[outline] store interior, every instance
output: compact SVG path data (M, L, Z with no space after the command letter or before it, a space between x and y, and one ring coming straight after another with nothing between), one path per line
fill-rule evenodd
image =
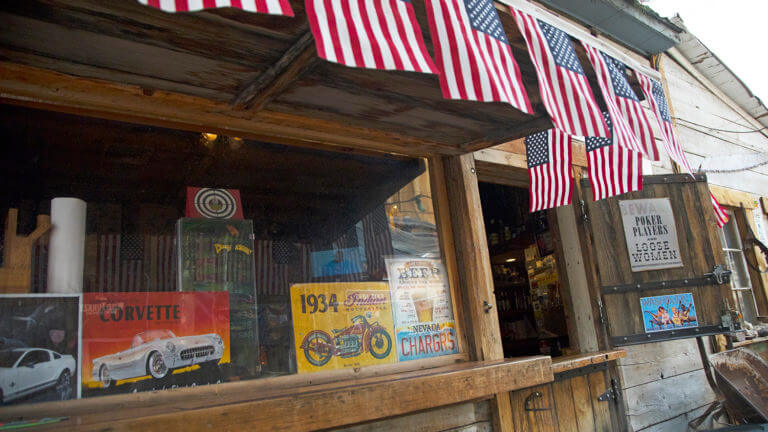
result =
M528 191L524 188L481 182L479 187L494 282L496 304L505 358L539 354L559 356L567 352L569 344L562 290L565 288L559 275L558 260L555 243L556 239L546 211L530 213Z

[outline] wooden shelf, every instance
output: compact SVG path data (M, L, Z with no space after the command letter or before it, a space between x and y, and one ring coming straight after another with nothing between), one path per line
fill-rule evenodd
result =
M602 351L590 353L577 354L553 359L552 364L553 373L559 373L591 365L603 363L626 357L626 351L623 349L618 349L616 350Z

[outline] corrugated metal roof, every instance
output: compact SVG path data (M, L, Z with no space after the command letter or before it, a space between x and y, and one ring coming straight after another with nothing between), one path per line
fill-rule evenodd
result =
M685 30L680 35L681 41L677 48L694 66L704 76L743 109L747 112L764 126L768 126L768 110L761 100L751 92L747 85L695 36L686 30L680 17L676 16L671 21Z
M665 18L660 17L656 12L634 0L538 0L542 3L567 14L577 19L586 25L645 55L660 53L674 46L679 42L678 35L682 30Z

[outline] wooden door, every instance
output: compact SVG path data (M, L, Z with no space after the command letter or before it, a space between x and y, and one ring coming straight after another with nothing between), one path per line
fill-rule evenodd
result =
M605 328L604 343L610 347L722 333L728 329L723 326L724 299L728 296L727 275L719 281L712 273L715 266L725 264L717 227L705 176L673 175L643 176L643 190L593 202L591 187L587 178L579 183L575 205L581 208L582 245L593 296L597 301L595 309ZM677 251L664 250L664 259L669 254L679 261L677 266L658 269L640 262L635 254L640 248L657 247L655 243L669 238L667 233L675 231L678 245ZM626 209L646 203L664 203L671 212L663 215L667 221L663 229L652 226L638 228L644 219L637 219ZM681 308L675 301L688 298L687 293L692 294L694 314L681 322L679 312L692 306ZM650 299L659 302L666 300L668 305L658 319L642 308L649 309ZM625 235L625 224L637 223L636 231ZM649 224L655 221L655 216L641 215L636 217L647 218ZM632 238L632 235L647 235L648 241ZM678 326L672 321L672 307L676 313ZM657 258L662 256L655 253L649 257ZM668 320L662 321L665 313Z
M555 375L555 381L548 384L516 391L511 393L514 431L555 432L610 432L622 430L618 422L617 403L613 392L606 392L613 387L606 366L606 364L579 369Z

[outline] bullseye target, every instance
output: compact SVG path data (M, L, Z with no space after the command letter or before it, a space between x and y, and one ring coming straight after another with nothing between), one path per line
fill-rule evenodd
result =
M213 188L202 188L194 195L194 206L198 213L204 217L210 218L223 219L232 218L236 213L238 209L238 200L228 190Z

